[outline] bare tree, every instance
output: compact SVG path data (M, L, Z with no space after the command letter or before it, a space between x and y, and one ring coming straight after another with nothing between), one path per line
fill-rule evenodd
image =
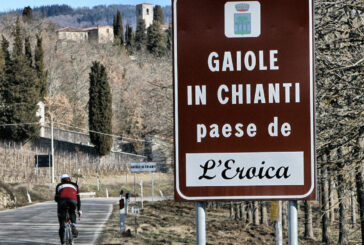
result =
M305 227L304 232L304 238L306 239L313 240L314 238L313 232L313 228L312 213L311 202L307 200L305 200L304 203L304 211L305 219L304 223Z

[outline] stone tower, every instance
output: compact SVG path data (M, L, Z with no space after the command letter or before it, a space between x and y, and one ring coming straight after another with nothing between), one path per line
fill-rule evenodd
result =
M153 6L152 4L144 3L142 4L136 5L136 23L138 23L139 18L141 18L145 20L146 28L148 28L153 22Z

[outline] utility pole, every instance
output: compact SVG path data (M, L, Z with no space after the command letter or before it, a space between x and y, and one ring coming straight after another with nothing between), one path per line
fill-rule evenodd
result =
M55 181L54 180L54 174L55 176L54 170L55 166L54 168L54 145L53 128L53 118L52 114L50 114L51 122L51 162L52 168L51 181L52 185Z

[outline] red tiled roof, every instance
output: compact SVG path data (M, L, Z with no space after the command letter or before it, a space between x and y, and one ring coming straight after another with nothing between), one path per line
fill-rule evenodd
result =
M56 31L58 32L86 32L86 30L79 28L65 27L66 28L61 28Z
M79 28L67 27L58 29L57 32L85 32L93 30L97 30L100 27L111 27L112 29L112 26L105 25L105 26L90 27L86 28Z

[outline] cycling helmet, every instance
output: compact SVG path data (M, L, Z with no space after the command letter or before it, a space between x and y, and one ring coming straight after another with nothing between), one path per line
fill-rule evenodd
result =
M67 174L63 174L60 178L61 182L66 181L67 181L67 178L69 182L70 180L70 176Z

